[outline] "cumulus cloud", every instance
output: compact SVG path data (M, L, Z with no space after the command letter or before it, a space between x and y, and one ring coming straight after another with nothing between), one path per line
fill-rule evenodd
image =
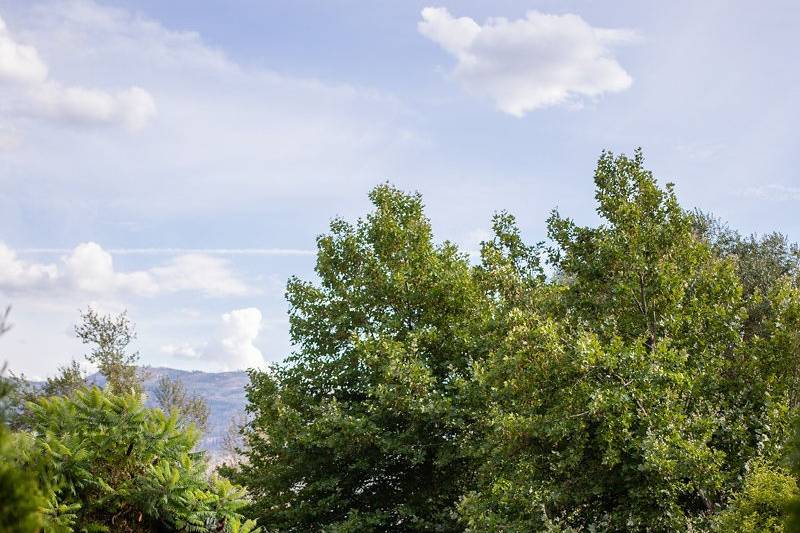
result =
M46 264L24 261L9 247L0 242L0 292L18 293L27 291L32 292L50 289L71 290L89 294L108 295L119 293L148 297L161 294L192 291L211 296L232 296L245 294L250 290L246 284L236 277L225 260L200 254L192 254L177 256L165 264L148 269L122 272L115 268L112 255L95 242L81 243L62 258L60 264Z
M141 130L156 114L155 100L146 90L135 86L112 93L98 89L65 85L49 78L48 67L35 47L18 43L9 32L4 20L0 17L0 82L15 93L8 101L17 104L18 109L10 109L14 112L49 118L65 122L105 124L120 124L131 130Z
M261 351L253 344L262 327L262 314L257 308L245 308L231 311L222 315L223 331L222 339L217 346L211 345L207 348L207 353L218 357L225 368L233 369L254 368L262 368L267 366ZM221 354L214 353L221 348Z
M266 362L260 349L254 344L262 328L262 315L259 309L251 307L231 311L222 315L217 334L215 338L200 345L193 345L188 343L172 344L167 344L161 347L161 351L166 354L181 359L200 360L214 370L228 371L255 368L266 368Z
M59 271L57 266L53 264L42 264L28 263L20 259L15 252L4 244L0 243L0 287L4 287L7 289L21 289L52 284L59 276Z
M523 19L490 18L482 26L469 17L454 18L446 8L428 7L422 10L418 29L421 34L438 44L457 60L452 75L469 92L491 98L499 110L515 116L522 116L531 111L551 106L580 104L581 99L597 97L607 92L618 92L630 87L633 80L612 55L611 47L636 39L636 33L628 30L595 28L575 14L553 15L530 11Z

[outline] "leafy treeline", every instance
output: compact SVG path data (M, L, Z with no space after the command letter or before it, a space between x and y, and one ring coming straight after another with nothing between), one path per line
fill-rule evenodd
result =
M547 222L548 242L525 243L512 215L502 212L493 219L493 234L475 259L448 242L436 243L420 197L383 184L369 194L375 210L354 223L335 218L328 234L319 237L315 283L292 278L287 288L294 353L270 371L250 371L248 417L241 432L240 461L209 477L204 457L194 449L208 411L181 384L163 380L156 395L162 409L144 408L138 355L127 350L135 334L127 317L84 312L75 333L93 349L87 356L106 376L106 388L88 387L77 363L63 368L40 389L10 388L14 381L0 381L0 531L178 531L367 533L371 532L692 531L800 531L800 251L779 234L746 238L707 215L682 208L670 184L660 188L637 151L633 157L602 154L595 174L598 226L582 226L554 211Z
M248 501L244 489L217 475L207 475L208 465L203 453L195 450L208 409L200 399L189 395L181 383L162 379L155 394L161 408L146 408L143 403L142 370L136 366L138 354L128 352L128 346L135 336L133 326L125 314L104 317L91 309L83 313L75 334L93 348L86 358L98 365L106 383L105 389L88 385L77 362L62 368L40 388L29 387L23 379L0 379L0 405L3 417L0 424L0 528L2 532L26 533L191 531L196 532L258 533L255 522L245 519L241 511Z
M797 251L778 235L746 239L707 216L682 209L670 184L660 188L637 151L633 157L602 154L595 174L598 226L585 228L555 211L547 222L549 243L525 244L511 214L496 215L493 238L483 244L477 263L451 243L436 244L420 198L384 184L370 193L375 210L353 224L337 218L317 243L317 283L291 278L287 289L294 354L269 372L252 371L248 390L250 421L243 431L246 462L226 472L248 489L253 500L247 509L266 530L291 532L682 531L782 531L798 501L798 452L792 441L800 388L800 298Z

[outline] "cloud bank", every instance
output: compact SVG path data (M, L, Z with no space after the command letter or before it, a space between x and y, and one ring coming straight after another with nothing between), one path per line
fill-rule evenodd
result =
M50 291L74 292L103 296L119 294L147 297L180 292L197 292L207 296L238 296L248 293L251 289L233 273L226 260L201 254L180 255L161 265L144 270L119 271L114 267L112 255L95 242L78 244L69 254L62 257L60 263L37 263L23 260L9 247L0 242L0 293L11 294L20 294Z
M630 42L636 38L636 33L628 30L595 28L575 14L553 15L530 11L523 19L490 18L482 26L469 17L454 18L445 7L427 7L421 11L422 20L418 24L419 32L440 46L457 60L452 75L468 92L491 98L499 110L520 117L533 110L560 105L579 105L583 98L595 98L605 93L623 91L631 86L633 80L612 55L612 46Z

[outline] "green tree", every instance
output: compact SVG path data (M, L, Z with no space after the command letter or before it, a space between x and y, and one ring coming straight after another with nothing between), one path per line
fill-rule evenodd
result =
M92 351L85 355L88 362L96 364L101 374L106 378L108 387L118 392L128 392L133 391L140 394L143 390L141 372L136 365L139 359L139 352L128 352L128 347L136 337L135 329L125 312L115 316L99 314L96 310L89 308L85 311L81 311L81 322L75 328L75 333L82 343L92 346Z
M31 433L20 435L29 442L21 448L23 464L30 470L37 472L47 500L44 509L45 531L128 531L133 532L178 531L209 532L240 530L241 510L246 503L244 491L223 478L207 478L204 454L192 451L198 441L195 429L181 427L176 414L167 417L160 409L143 407L141 394L118 394L95 387L76 391L72 397L43 397L31 405L33 420Z
M471 425L471 409L464 405L463 382L469 379L472 362L486 350L487 341L480 334L490 322L489 304L466 256L449 243L436 245L419 195L408 195L386 184L369 193L376 210L354 224L336 218L331 224L329 234L319 237L316 269L319 285L293 278L288 283L291 337L299 349L283 364L265 372L252 371L248 393L250 421L244 432L247 459L239 468L236 479L246 485L255 498L252 509L262 525L280 531L397 531L460 531L455 506L473 474L469 457L462 452L462 437Z
M4 418L0 423L0 531L11 533L31 533L39 530L42 523L42 518L39 508L45 503L36 480L19 460L21 447L24 443L17 434L11 433ZM13 393L13 384L0 372L0 402L5 401L8 396Z
M597 209L603 223L596 227L581 227L555 212L548 222L551 264L557 276L533 295L532 305L516 306L508 315L510 333L495 346L490 356L476 365L475 378L487 405L477 447L483 458L476 487L462 500L461 511L470 531L603 530L681 530L711 527L712 517L740 487L746 469L756 460L776 460L784 437L788 410L786 379L777 359L782 347L746 341L747 307L736 263L698 236L696 217L680 207L671 184L660 189L638 150L633 158L603 153L595 174ZM791 294L775 296L790 310ZM758 328L773 327L763 319Z
M769 233L762 236L752 235L745 237L722 222L707 214L694 212L697 235L709 243L718 255L732 259L742 286L747 312L744 333L746 338L767 335L762 327L775 317L776 309L770 296L786 278L795 278L800 272L800 250L796 244L790 243L786 236L776 232Z
M77 361L73 360L69 365L59 367L56 376L46 379L46 381L37 393L43 396L72 396L76 391L86 387L86 377L84 372Z
M209 410L205 401L199 396L189 394L183 382L180 378L171 379L168 375L163 375L158 380L153 394L158 406L167 414L174 412L178 414L181 424L186 425L192 424L202 433L206 431L208 422Z

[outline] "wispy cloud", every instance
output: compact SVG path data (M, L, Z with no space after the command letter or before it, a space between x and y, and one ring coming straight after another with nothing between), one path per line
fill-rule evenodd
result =
M767 185L754 186L745 188L740 191L741 196L760 199L760 200L783 201L796 201L800 200L800 187L788 186L777 184L765 184Z
M264 256L307 256L314 255L317 251L309 249L275 248L168 248L111 248L106 251L115 255L168 255L195 254L233 256L243 255ZM16 251L20 254L58 254L69 253L73 249L65 248L21 248Z
M94 88L66 85L50 77L48 65L42 59L36 47L18 42L8 28L4 20L0 17L0 86L4 91L4 111L11 115L19 114L58 120L66 122L108 124L119 123L132 130L142 129L156 114L155 101L149 92L136 85L113 92Z

